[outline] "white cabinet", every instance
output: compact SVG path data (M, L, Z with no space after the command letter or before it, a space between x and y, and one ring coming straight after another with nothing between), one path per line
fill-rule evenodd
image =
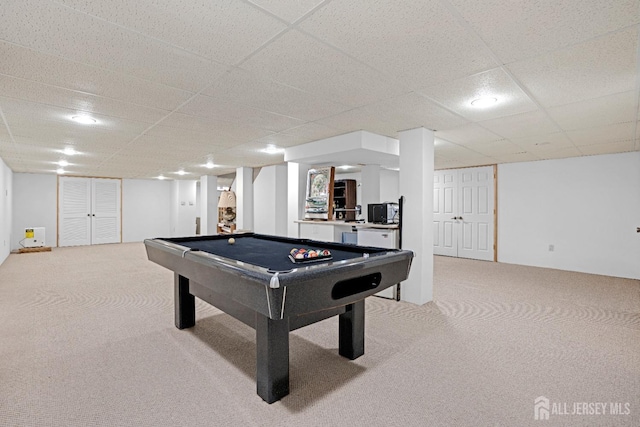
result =
M348 232L352 230L352 224L338 221L296 221L299 227L298 234L299 238L330 242L342 242L342 232Z

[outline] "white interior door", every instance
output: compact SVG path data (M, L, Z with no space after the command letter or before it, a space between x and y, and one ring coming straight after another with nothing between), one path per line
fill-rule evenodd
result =
M486 167L459 169L458 174L458 191L459 199L457 220L459 224L458 251L458 257L494 261L494 216L495 212L494 201L494 177L493 166Z
M59 177L59 216L59 246L68 246L87 245L91 244L91 182L85 178Z
M458 193L457 189L458 183L457 170L443 170L434 172L434 215L433 232L434 254L450 256L457 256L458 236L458 228L456 219L458 208Z
M121 179L111 179L60 177L59 184L59 246L73 246L121 242Z
M434 171L434 254L484 260L494 260L494 227L495 209L494 186L494 170L492 166L483 167Z
M121 208L120 203L121 181L118 179L102 179L94 178L92 181L92 244L103 244L120 242L120 227L121 223L120 216Z

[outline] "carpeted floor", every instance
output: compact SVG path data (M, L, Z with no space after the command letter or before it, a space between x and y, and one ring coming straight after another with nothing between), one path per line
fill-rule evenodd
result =
M435 259L434 302L419 306L377 298L366 300L366 354L353 362L338 356L336 317L293 332L291 339L291 395L269 406L255 394L255 341L253 329L198 301L196 327L181 332L173 326L173 273L147 261L143 243L55 249L51 252L11 255L0 268L0 426L319 426L328 425L375 426L411 426L640 425L640 281L521 266L439 257ZM547 398L549 414L547 422L534 419L534 401L539 397Z

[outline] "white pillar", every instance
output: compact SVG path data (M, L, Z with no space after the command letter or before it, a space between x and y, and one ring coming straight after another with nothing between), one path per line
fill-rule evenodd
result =
M205 175L200 178L200 235L215 234L217 230L216 226L218 219L218 210L217 206L218 202L217 179L217 176L213 176Z
M361 171L361 184L360 188L362 212L364 217L368 220L367 215L368 204L373 204L383 202L380 198L380 165L365 165Z
M287 211L288 207L287 196L287 167L284 165L263 166L253 183L254 193L254 206L259 209L259 214L254 217L254 232L264 234L283 236L287 236Z
M310 167L308 165L292 162L287 162L287 182L287 193L288 197L287 204L287 233L288 237L299 238L299 225L293 221L303 219L304 215L304 208L306 192L306 180L308 171Z
M254 210L253 201L253 168L240 167L236 169L236 225L237 229L248 230L253 230L254 226L253 221Z
M412 250L415 254L408 279L401 284L401 296L402 300L421 305L433 299L433 191L434 169L434 132L423 128L399 132L400 167L399 176L400 195L404 196L402 243L403 249Z

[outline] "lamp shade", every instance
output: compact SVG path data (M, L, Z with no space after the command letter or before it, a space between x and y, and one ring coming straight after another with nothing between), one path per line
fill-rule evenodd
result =
M236 196L234 192L229 190L230 191L223 191L220 196L218 206L220 208L235 208L236 206Z

